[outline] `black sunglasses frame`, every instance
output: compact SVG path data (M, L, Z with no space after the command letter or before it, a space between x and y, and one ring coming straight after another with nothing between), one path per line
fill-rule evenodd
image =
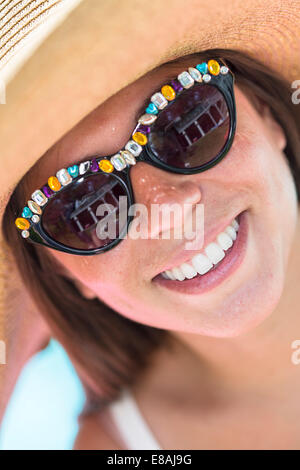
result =
M144 146L137 162L142 161L169 172L188 175L195 174L208 170L220 162L227 154L232 144L236 129L236 107L233 87L234 83L234 75L229 71L226 75L211 76L209 83L200 82L196 86L214 86L223 94L229 111L230 125L228 137L224 146L215 158L207 163L198 167L192 168L179 168L168 165L157 158L151 150L149 143ZM27 240L66 253L85 256L98 254L109 250L116 246L124 237L128 232L129 227L134 217L127 214L127 224L117 238L108 244L98 248L84 250L69 247L51 238L44 229L42 219L43 215L42 213L37 223L33 222L29 229L29 236ZM134 203L134 199L132 186L130 178L130 167L128 166L123 170L111 173L108 176L116 178L125 190L128 198L129 207ZM73 179L70 185L74 185L83 179L97 173L93 173L89 170L88 172ZM68 189L69 185L62 188L59 192L63 191ZM95 157L100 161L103 157ZM55 193L51 198L55 197ZM48 204L48 201L43 208Z

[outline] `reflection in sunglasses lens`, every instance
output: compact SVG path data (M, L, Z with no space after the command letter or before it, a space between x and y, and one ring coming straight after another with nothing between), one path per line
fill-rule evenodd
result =
M99 248L109 244L122 233L127 222L127 216L120 219L119 208L119 197L127 197L126 189L120 181L111 174L101 173L97 173L78 180L72 184L63 188L60 192L52 196L43 212L42 221L42 225L45 232L55 241L72 248L85 250ZM104 229L110 224L115 227L114 234ZM122 219L122 225L120 228L120 220Z
M230 128L230 119L227 104L224 96L217 88L211 85L203 85L199 84L179 95L177 99L166 108L160 112L158 118L152 126L149 136L149 146L155 156L166 164L178 168L189 169L199 167L212 161L220 153L227 141Z

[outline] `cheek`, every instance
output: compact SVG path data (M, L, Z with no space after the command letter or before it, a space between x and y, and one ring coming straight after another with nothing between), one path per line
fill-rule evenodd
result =
M52 250L51 253L70 277L75 279L91 290L105 301L107 296L105 294L109 292L109 295L116 293L120 290L125 290L132 282L131 276L124 276L124 272L129 274L129 265L130 267L130 273L134 272L133 266L132 255L124 248L125 240L108 252L90 256L82 256L70 255Z
M254 212L263 208L271 213L284 210L287 216L294 218L297 211L297 200L295 183L289 168L288 162L284 154L278 147L276 143L276 139L268 125L264 120L257 112L247 98L237 90L238 99L237 114L237 129L235 138L228 159L224 158L231 167L226 169L227 173L233 175L239 188L250 189L253 203L253 208Z

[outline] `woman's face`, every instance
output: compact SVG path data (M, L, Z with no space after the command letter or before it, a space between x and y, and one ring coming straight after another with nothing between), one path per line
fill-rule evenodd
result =
M204 209L204 237L203 246L195 250L183 239L162 239L163 233L173 226L151 225L152 238L125 239L110 251L94 256L75 256L46 248L59 262L67 274L72 277L85 296L97 297L121 314L140 323L160 328L212 336L235 336L252 328L269 315L277 304L283 288L288 258L297 222L297 201L294 183L284 156L285 138L282 130L272 118L267 107L258 102L259 110L239 86L234 85L237 113L237 128L233 144L227 156L213 168L195 175L182 175L170 173L141 162L130 169L135 202L145 204L150 213L151 204L191 204L194 209L199 202ZM143 102L164 83L195 62L185 58L175 65L165 65L149 73L116 94L90 114L48 151L31 171L29 192L39 187L59 169L83 160L92 155L111 155L125 145L135 124L136 116ZM240 223L238 235L233 247L214 270L191 280L175 281L164 279L160 273L186 263L190 264L197 253L205 253L205 249L236 217Z

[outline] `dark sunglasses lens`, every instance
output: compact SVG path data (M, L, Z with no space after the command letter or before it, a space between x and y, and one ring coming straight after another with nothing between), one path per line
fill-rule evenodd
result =
M127 192L122 183L113 175L104 173L95 173L70 184L54 195L49 201L43 212L42 219L43 230L54 240L70 248L85 250L103 247L112 243L126 230L127 222Z
M158 118L151 127L151 131L148 139L150 148L156 157L167 165L179 168L191 169L207 164L216 158L226 144L230 129L230 118L227 104L224 95L214 86L200 83L185 91L172 103L166 108L160 112Z

